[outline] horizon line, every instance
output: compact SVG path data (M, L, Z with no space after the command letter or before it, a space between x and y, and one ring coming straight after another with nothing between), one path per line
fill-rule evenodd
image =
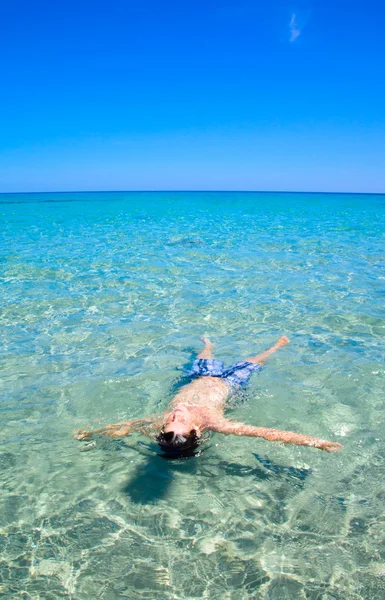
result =
M41 194L80 194L97 193L101 194L114 193L236 193L265 194L310 194L333 195L385 195L385 192L370 192L326 191L316 191L308 190L304 191L292 190L223 190L217 189L213 190L207 189L182 189L178 190L174 189L141 189L115 190L75 190L65 191L61 190L41 191L20 191L0 192L0 196L3 195Z

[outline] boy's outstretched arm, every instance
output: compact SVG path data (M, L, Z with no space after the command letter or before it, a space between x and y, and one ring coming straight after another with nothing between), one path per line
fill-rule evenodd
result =
M232 434L242 436L259 437L269 441L280 441L288 444L292 444L313 447L330 452L337 452L342 446L341 444L306 435L299 434L289 431L284 431L261 427L257 427L237 422L230 421L224 418L209 427L212 430L227 435Z
M124 437L134 430L136 426L142 425L147 423L151 423L154 421L154 417L148 417L150 418L145 418L107 425L101 428L89 431L83 430L78 430L74 432L74 437L78 440L83 441L87 441L95 437L104 436L115 438Z

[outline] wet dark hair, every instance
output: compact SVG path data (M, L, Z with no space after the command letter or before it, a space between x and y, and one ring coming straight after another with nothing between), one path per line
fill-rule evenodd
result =
M162 430L156 439L162 451L162 455L164 458L175 459L186 458L195 456L199 443L199 439L196 430L192 429L187 435L176 434L172 431L166 433Z

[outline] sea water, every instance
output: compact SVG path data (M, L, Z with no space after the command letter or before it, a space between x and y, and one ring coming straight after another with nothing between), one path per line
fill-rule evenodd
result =
M0 597L14 600L69 598L75 600L162 599L383 600L385 593L385 400L384 396L385 196L247 193L162 193L21 194L0 196L1 229L1 426ZM73 439L73 431L163 411L201 345L200 336L209 335L216 346L216 356L229 364L268 348L283 333L291 339L290 345L280 350L227 411L230 418L251 424L295 431L341 442L345 448L338 454L268 442L260 439L212 435L197 458L171 462L161 458L153 441L137 434L121 440L98 439L92 448Z

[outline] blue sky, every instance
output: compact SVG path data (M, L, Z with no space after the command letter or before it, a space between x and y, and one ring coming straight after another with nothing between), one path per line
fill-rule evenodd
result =
M346 2L342 0L283 2L272 0L162 0L111 0L107 3L83 0L60 2L13 0L0 5L0 192L71 190L209 189L385 192L385 4L377 0Z

